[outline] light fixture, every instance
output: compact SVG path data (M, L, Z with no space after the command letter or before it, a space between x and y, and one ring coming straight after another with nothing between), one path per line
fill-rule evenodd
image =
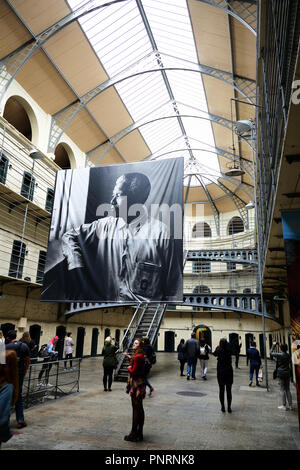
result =
M44 158L44 155L36 149L33 149L29 151L29 156L35 160L42 159Z
M285 296L283 295L275 295L273 298L273 300L278 301L283 301L287 300Z
M246 133L249 133L254 127L254 122L250 119L248 120L240 120L235 123L235 125L234 129L236 134L240 136Z
M245 205L245 209L248 210L255 208L255 203L252 201L249 202L249 203Z
M233 124L232 102L231 100L231 113L232 133L232 139L233 159L233 166L228 169L225 173L226 176L231 177L241 176L245 174L245 171L241 169L238 161L238 157L236 156L235 149L234 139Z

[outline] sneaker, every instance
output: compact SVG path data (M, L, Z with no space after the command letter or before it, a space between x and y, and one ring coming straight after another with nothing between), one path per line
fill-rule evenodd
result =
M196 380L196 377L192 377L192 380Z
M156 389L152 387L150 390L149 395L150 397L152 393L152 392L156 391Z
M20 429L26 427L27 427L27 423L25 421L23 422L18 422L17 424L17 428Z
M190 380L190 376L188 374L187 376L187 380Z
M45 386L49 387L53 387L55 386L50 383L46 384Z
M62 370L67 371L67 369L65 368Z
M278 406L278 409L283 410L285 410L286 412L287 408L285 405L280 405L282 406Z
M293 407L291 406L286 406L286 410L293 411Z
M252 381L250 381L249 386L250 388L252 385Z

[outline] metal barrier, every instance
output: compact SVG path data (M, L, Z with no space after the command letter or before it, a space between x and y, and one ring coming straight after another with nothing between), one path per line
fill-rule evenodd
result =
M23 382L23 393L24 407L27 408L38 403L42 403L48 399L53 399L70 394L70 393L79 392L79 386L81 358L72 358L72 368L70 368L70 360L65 360L49 361L47 357L47 361L40 361L30 364L29 368ZM64 366L67 365L67 370Z

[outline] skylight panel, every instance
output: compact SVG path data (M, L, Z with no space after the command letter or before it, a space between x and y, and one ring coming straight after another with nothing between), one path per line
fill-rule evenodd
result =
M114 86L132 118L139 125L138 129L152 153L156 153L161 149L171 148L176 142L183 147L185 158L191 158L188 146L192 147L191 140L197 139L207 144L209 149L214 149L214 139L211 122L200 117L207 117L208 108L201 74L199 72L183 71L179 67L185 67L187 61L198 65L198 58L186 0L141 0L139 7L135 0L129 0L124 2L113 4L83 17L79 21L104 68L109 77L124 78ZM213 171L219 171L219 162L216 154L211 150L207 153L201 150L192 150L193 156L200 163L206 162ZM179 70L150 72L153 68L159 69L166 64L179 68ZM69 5L74 9L84 4L86 0L69 0ZM90 6L104 5L105 0L95 0ZM127 79L125 73L135 75ZM182 116L176 113L177 108ZM164 106L172 101L172 105ZM144 9L145 16L141 13ZM160 118L170 116L166 119Z

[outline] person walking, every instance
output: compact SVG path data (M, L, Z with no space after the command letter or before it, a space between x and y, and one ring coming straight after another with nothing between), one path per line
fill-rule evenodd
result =
M0 449L2 443L7 441L15 434L11 431L10 424L11 406L15 405L18 398L18 360L16 352L12 350L4 352L4 358L3 362L0 362Z
M235 368L238 369L240 352L242 347L241 335L239 338L232 342L231 345L232 349L232 353L235 357Z
M74 343L72 337L72 332L68 332L65 346L65 357L66 359L64 363L64 369L66 372L67 368L67 360L71 361L70 362L70 370L74 370L73 366L72 368L73 349Z
M187 363L186 355L184 350L184 346L185 340L183 339L182 338L177 348L178 358L178 359L180 362L180 376L185 376L185 374L183 374L185 365L186 361Z
M112 383L113 371L117 364L116 352L118 349L117 345L112 344L112 340L111 337L107 337L104 342L104 345L102 350L103 360L103 367L104 371L103 380L104 391L112 391L111 387Z
M233 381L232 354L231 347L226 338L222 338L220 341L218 346L213 353L214 356L217 357L217 377L219 388L219 398L221 405L221 411L225 412L225 389L226 387L227 405L227 409L230 414L232 411L231 407L232 401L232 390L231 392Z
M200 339L199 355L201 372L201 376L203 380L207 380L206 373L207 375L208 362L209 358L209 354L211 351L210 345L206 344L204 339Z
M131 396L132 410L132 425L131 432L123 438L125 440L134 442L143 441L143 429L145 416L143 406L143 400L146 394L146 387L144 373L144 362L145 364L144 345L142 339L138 338L133 342L133 353L131 357L126 351L123 355L129 359L130 365L128 368L129 376L126 391Z
M154 354L154 351L149 339L149 338L145 337L143 341L144 343L145 364L145 381L146 387L148 386L150 390L149 395L149 396L156 390L151 384L148 379L148 376L152 367Z
M254 372L255 370L256 378L256 386L260 386L258 379L258 375L260 367L262 367L261 359L259 351L256 348L256 342L252 341L250 347L247 351L247 358L248 358L250 362L250 366L249 377L250 381L249 386L252 386L253 382L253 378Z
M192 375L192 380L196 380L195 372L196 374L196 369L197 361L199 354L199 342L196 338L196 334L192 332L191 337L191 338L186 341L183 348L187 358L187 380L190 380L190 375Z
M28 347L26 343L21 342L16 339L16 331L10 330L7 335L7 339L6 350L8 351L12 350L16 352L18 359L18 396L17 400L15 404L15 409L17 424L17 426L19 429L27 426L24 416L23 398L22 394L23 388L23 381L30 364L30 352Z
M292 410L292 396L290 390L291 366L291 359L288 353L288 348L287 344L280 344L274 341L272 347L270 351L270 356L276 358L277 362L277 376L279 380L280 389L282 401L282 405L277 407L281 410ZM274 349L278 344L280 348L280 352L274 352ZM286 405L288 401L288 406Z
M38 376L38 386L42 386L41 380L44 373L45 372L46 372L45 377L45 386L49 386L49 387L53 386L49 383L49 376L52 366L51 361L53 361L57 358L58 354L58 352L54 350L56 346L58 341L58 336L55 336L50 339L47 345L47 355L44 359L44 363L40 372Z

